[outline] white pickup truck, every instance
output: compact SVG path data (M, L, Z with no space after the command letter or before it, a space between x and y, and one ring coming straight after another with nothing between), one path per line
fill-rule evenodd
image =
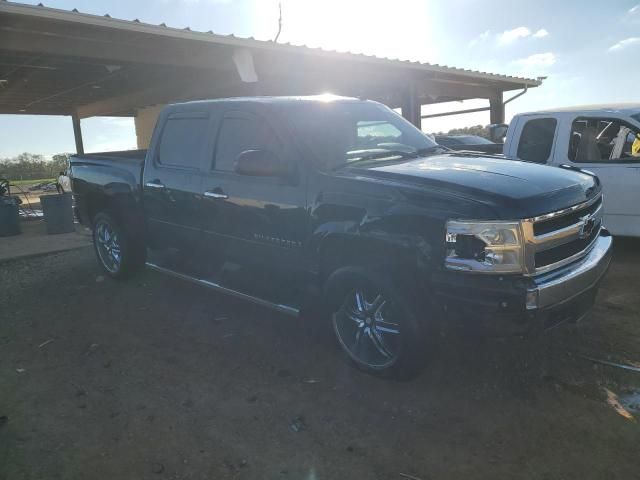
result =
M630 104L583 106L519 114L513 117L506 134L504 153L507 158L544 163L557 166L566 165L590 171L597 175L602 182L605 199L604 204L604 224L613 235L640 237L640 104ZM504 136L504 129L495 128L494 137Z

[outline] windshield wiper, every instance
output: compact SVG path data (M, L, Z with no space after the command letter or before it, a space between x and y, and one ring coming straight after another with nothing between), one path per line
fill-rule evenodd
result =
M434 146L422 148L417 150L417 154L422 155L427 155L431 154L436 153L440 150L441 151L451 151L451 149L447 147L440 145L432 145Z
M381 159L389 157L399 157L402 159L415 158L419 157L418 156L417 152L409 152L398 150L387 150L383 151L379 151L364 155L361 156L354 160L348 161L346 163L339 166L336 168L341 168L346 166L350 166L359 163L377 159Z

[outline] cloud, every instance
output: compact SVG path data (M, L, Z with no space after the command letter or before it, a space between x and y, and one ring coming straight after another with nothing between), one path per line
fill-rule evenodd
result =
M524 69L534 70L538 71L549 67L556 63L557 57L553 52L546 52L531 55L527 57L516 60L513 63Z
M470 41L469 40L468 46L471 47L478 45L479 43L483 43L485 41L489 38L491 34L491 30L487 30L482 33Z
M535 38L541 38L545 37L549 35L549 33L546 29L542 28L538 30L533 34L534 39Z
M498 43L502 45L506 45L512 43L517 40L521 38L525 38L531 35L531 30L526 27L522 26L513 29L504 31L499 37Z
M630 37L628 38L620 41L610 47L609 47L608 51L613 52L618 51L624 48L640 43L640 37Z
M513 29L504 31L499 35L497 40L499 45L508 45L518 40L530 37L535 38L542 38L548 36L549 32L545 29L541 28L534 32L529 28L524 26L520 26Z
M628 10L629 15L630 14L633 14L640 13L640 4L638 4Z
M534 32L529 27L521 26L494 35L490 30L486 30L468 42L468 47L474 47L485 42L494 36L497 44L503 46L511 44L517 40L530 37L533 38L543 38L548 36L549 32L545 29L541 28Z

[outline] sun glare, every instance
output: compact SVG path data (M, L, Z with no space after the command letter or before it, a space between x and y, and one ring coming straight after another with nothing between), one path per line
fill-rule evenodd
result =
M399 0L392 2L377 0L323 0L282 0L283 26L280 41L334 50L368 54L385 57L413 60L429 61L434 59L435 55L434 43L431 38L431 17L429 13L429 2L424 0ZM274 37L277 30L278 1L273 0L257 2L255 31L265 38Z

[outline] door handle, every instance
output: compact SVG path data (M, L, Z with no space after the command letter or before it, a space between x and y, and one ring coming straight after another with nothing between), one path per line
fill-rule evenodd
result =
M163 185L160 181L154 180L156 181L150 181L145 183L145 186L149 188L159 189L163 189L166 188L164 184Z
M219 199L228 199L229 197L228 195L218 190L219 191L206 191L204 192L204 196L208 198Z

